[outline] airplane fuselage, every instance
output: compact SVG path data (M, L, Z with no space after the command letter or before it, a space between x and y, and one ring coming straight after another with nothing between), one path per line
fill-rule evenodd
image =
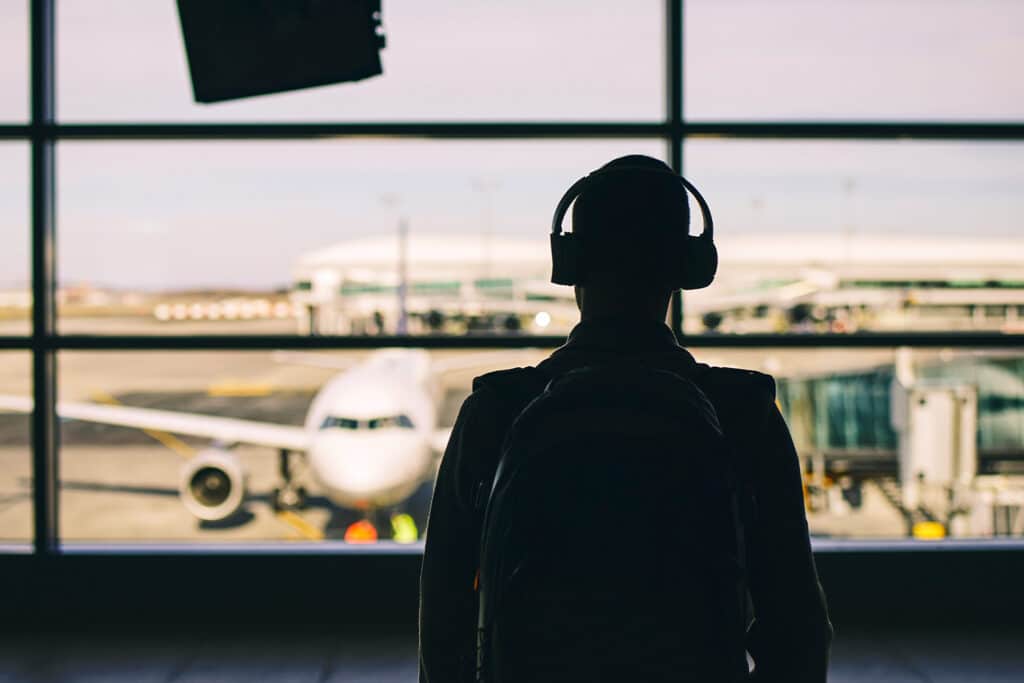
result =
M324 385L310 405L304 426L310 436L307 457L313 477L332 501L346 507L364 509L392 506L408 498L432 471L435 454L431 437L436 429L440 387L430 368L430 359L426 350L386 349L374 353L365 361L341 373Z

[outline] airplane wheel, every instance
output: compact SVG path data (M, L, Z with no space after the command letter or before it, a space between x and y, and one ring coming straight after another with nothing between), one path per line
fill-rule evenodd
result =
M308 493L305 487L300 486L293 488L274 488L271 494L271 504L273 509L277 512L304 509L306 506L308 498Z

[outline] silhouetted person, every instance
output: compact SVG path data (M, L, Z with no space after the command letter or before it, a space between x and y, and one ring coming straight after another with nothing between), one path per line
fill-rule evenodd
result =
M554 282L573 283L581 318L565 344L535 368L503 371L478 377L458 416L439 471L429 515L421 580L420 621L420 680L435 683L472 681L477 667L478 589L481 573L494 572L481 564L482 499L486 503L496 468L516 447L514 433L536 428L537 396L544 392L552 404L588 381L615 385L600 395L572 399L630 412L615 400L635 401L631 381L663 383L667 388L695 386L695 405L709 401L707 439L713 440L715 427L737 463L735 496L742 533L734 543L753 610L744 612L736 642L700 641L707 634L729 634L728 626L698 629L688 636L675 627L691 616L687 607L659 594L659 580L671 582L676 565L700 576L700 542L675 543L676 528L696 538L716 533L731 543L729 524L717 525L713 515L679 512L696 499L708 508L725 509L712 497L730 495L724 486L689 495L685 485L663 476L638 488L626 466L644 454L617 452L617 460L594 458L594 468L623 464L621 488L594 493L593 487L608 485L597 470L575 464L553 476L576 476L580 486L559 484L553 495L527 502L539 508L530 528L547 553L564 544L591 557L589 564L565 570L554 585L555 613L530 607L536 625L569 617L590 569L611 567L637 579L621 585L622 600L610 595L606 614L579 616L593 624L637 621L640 627L616 634L614 642L576 643L600 636L592 625L569 629L549 643L523 643L522 651L503 653L505 671L554 661L551 652L571 659L586 651L600 667L590 672L586 661L560 662L565 672L543 680L621 680L632 671L631 680L682 680L657 668L660 662L679 668L713 650L723 653L719 670L702 669L705 681L736 680L745 676L744 648L756 662L756 681L825 682L832 631L810 548L799 463L790 435L775 402L773 378L760 373L701 365L678 343L665 321L673 290L706 287L717 267L706 203L695 193L705 218L705 238L686 237L690 219L684 182L662 162L640 155L615 160L571 188L556 211L553 242ZM560 506L559 491L582 507L577 517L553 530L537 526L546 506ZM590 499L621 504L623 513L606 521L603 538L586 525ZM585 438L589 423L615 422L614 412L597 418L561 419L566 439ZM682 437L659 445L678 451L708 447L693 445L702 418L690 415ZM572 239L559 239L561 216L574 196ZM630 567L634 555L653 547L665 565L646 560ZM696 587L714 606L717 588ZM547 468L558 466L558 452L545 454ZM601 450L599 440L586 447Z

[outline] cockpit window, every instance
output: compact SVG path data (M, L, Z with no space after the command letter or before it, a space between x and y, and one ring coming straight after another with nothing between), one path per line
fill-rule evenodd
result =
M397 428L410 429L414 427L410 418L405 415L399 415L372 419L368 421L368 429Z
M333 428L352 430L359 429L359 421L354 419L334 416L327 416L322 423L320 427L321 430Z
M381 417L362 420L335 416L327 416L320 425L320 430L333 429L360 430L376 430L390 428L413 429L414 425L411 419L407 415L403 415Z

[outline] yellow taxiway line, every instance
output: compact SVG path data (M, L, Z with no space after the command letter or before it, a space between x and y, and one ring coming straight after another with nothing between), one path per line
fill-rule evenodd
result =
M277 518L289 525L307 540L320 541L325 539L323 532L314 525L296 513L291 511L284 510L276 513Z
M196 454L196 450L182 440L172 434L158 430L146 429L142 429L141 431L187 460ZM104 392L93 392L93 398L96 402L108 405L117 406L124 404L111 395Z

